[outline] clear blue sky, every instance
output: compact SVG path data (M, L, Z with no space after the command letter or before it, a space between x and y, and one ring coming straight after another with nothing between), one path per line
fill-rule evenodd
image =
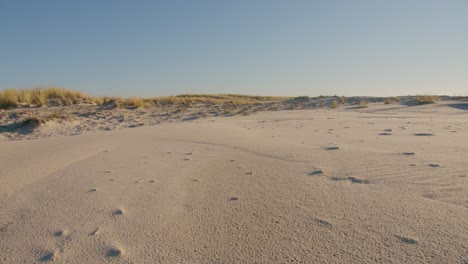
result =
M166 1L146 0L134 1L106 0L0 0L0 88L55 85L84 91L93 95L144 96L155 96L185 93L231 93L277 95L396 95L430 93L460 95L468 95L468 0L325 0L321 1L305 0L170 0Z

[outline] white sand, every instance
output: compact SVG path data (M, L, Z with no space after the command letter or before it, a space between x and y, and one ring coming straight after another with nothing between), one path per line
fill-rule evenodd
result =
M368 109L353 109L264 112L249 116L221 117L72 136L54 136L43 139L0 142L0 263L31 263L45 261L57 263L372 263L468 263L468 111L441 104L417 106L371 104ZM421 133L434 135L416 136Z

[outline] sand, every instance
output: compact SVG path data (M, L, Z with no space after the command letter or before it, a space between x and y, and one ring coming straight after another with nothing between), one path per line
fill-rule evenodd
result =
M348 108L258 112L247 116L211 117L139 127L87 133L71 136L57 134L49 127L43 138L31 140L0 141L0 263L9 263L300 263L468 263L468 112L456 102L441 102L437 104L419 106L371 104L365 109Z

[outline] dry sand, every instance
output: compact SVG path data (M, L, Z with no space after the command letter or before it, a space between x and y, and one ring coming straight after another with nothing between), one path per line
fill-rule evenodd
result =
M372 104L366 109L331 109L261 112L249 116L213 117L157 125L68 136L54 136L53 129L49 128L43 139L10 141L0 141L0 263L33 263L37 262L74 263L468 263L468 112L460 102L440 103L433 105L413 106Z

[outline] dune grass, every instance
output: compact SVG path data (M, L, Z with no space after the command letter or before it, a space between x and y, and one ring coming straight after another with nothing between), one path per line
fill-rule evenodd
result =
M428 104L437 103L435 102L440 101L440 97L438 96L426 95L416 96L416 102L419 104Z
M55 87L49 87L47 88L21 89L7 89L0 92L0 108L3 109L12 108L17 106L20 104L27 105L31 105L42 106L47 104L48 102L53 101L60 105L71 105L90 100L90 97L78 91L69 90L61 88Z
M135 97L131 97L126 99L125 99L122 101L123 103L126 107L130 107L141 108L146 106L150 106L150 104L147 100L140 98Z
M296 96L298 97L294 97L293 100L307 100L311 97L307 96Z
M368 101L364 100L361 100L358 105L360 108L367 108L368 106Z
M174 105L189 106L194 104L217 105L227 105L234 106L258 104L269 102L280 101L292 99L296 100L309 99L308 96L293 97L275 96L260 96L229 94L185 94L173 96L146 98L131 97L127 98L111 97L92 97L78 91L70 90L58 87L47 87L45 88L21 89L7 89L0 91L0 109L5 109L14 108L20 106L49 106L71 105L84 103L98 105L112 104L114 108L139 108L157 106ZM415 96L416 103L421 104L429 104L434 103L440 100L439 96L425 95ZM331 107L336 108L341 104L345 104L345 98L334 96L338 98L331 102ZM384 100L384 104L390 104L401 101L398 97L389 97ZM357 105L362 108L367 108L369 103L365 100L361 100Z
M156 104L191 104L195 103L216 104L222 104L243 105L252 104L269 101L277 101L289 99L291 97L267 96L254 96L246 95L224 94L217 94L213 95L205 94L182 94L182 95L163 97L151 98L149 100Z
M334 100L333 102L332 100L331 107L334 108L338 108L339 104L338 100Z
M392 104L396 102L400 102L400 98L396 97L388 97L390 98L386 98L384 101L385 104Z
M254 96L236 95L202 95L183 95L149 98L140 98L136 97L124 98L113 98L112 101L115 107L120 108L139 108L155 106L174 105L190 105L195 104L218 105L246 105L274 101L284 100L285 97ZM96 104L105 104L107 100L100 98L93 98L93 102Z
M345 104L346 102L346 98L343 96L337 97L339 96L333 96L337 98L338 99L333 100L331 103L331 107L334 108L338 108L340 104Z
M7 89L1 92L0 93L0 109L6 109L16 107L16 106L18 103L18 98L17 91L13 89Z
M154 106L171 105L188 105L201 103L209 105L245 105L290 99L290 97L270 96L258 96L227 94L185 94L173 96L146 98L128 97L130 98L106 97L92 97L84 94L78 91L69 90L57 87L50 87L46 88L22 89L7 89L0 92L0 109L14 108L20 105L31 106L60 105L70 105L84 103L88 103L96 105L103 105L112 103L114 107L121 108L138 108Z
M344 96L340 96L338 99L338 103L341 104L345 104L346 102L346 98Z

